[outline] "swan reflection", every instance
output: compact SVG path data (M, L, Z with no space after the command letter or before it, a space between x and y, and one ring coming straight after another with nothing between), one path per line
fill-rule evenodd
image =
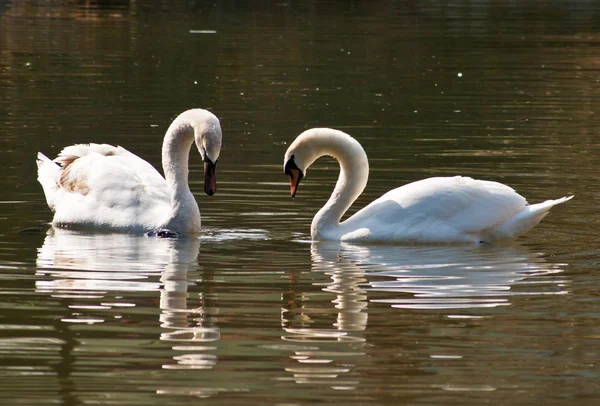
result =
M370 294L370 302L383 302L399 308L430 309L486 308L509 305L511 296L567 293L565 286L569 283L562 275L564 264L547 263L541 255L518 245L438 246L367 246L340 243L328 244L312 244L312 264L328 264L336 258L339 263L348 263L360 268L369 278L361 287ZM381 298L381 294L375 295L371 292L393 294L394 297Z
M143 292L158 292L160 296L160 325L163 330L159 339L175 343L173 349L181 353L173 358L175 362L162 366L167 369L197 369L212 368L217 362L217 356L206 352L216 348L205 344L221 339L215 315L219 312L209 294L196 292L190 299L189 288L196 283L189 281L189 273L199 271L198 260L200 240L196 238L163 239L123 234L87 234L52 228L48 232L42 247L38 249L36 291L46 293L55 297L70 298L72 314L62 320L67 323L98 323L123 316L114 310L149 305L140 303L148 298L132 294ZM202 278L211 277L204 271ZM127 298L127 292L131 292L131 298ZM93 316L85 314L93 311Z
M281 317L283 332L282 339L296 364L285 369L291 376L284 378L299 383L325 384L338 389L355 389L359 383L352 372L356 365L365 361L365 348L368 344L364 331L368 329L368 307L374 303L385 303L397 308L417 310L432 309L447 314L449 318L483 317L477 313L485 309L509 305L512 296L531 295L566 294L569 282L563 275L563 264L548 264L540 254L518 245L472 246L371 246L332 242L328 243L312 243L311 248L311 272L307 274L294 274L290 291L285 297ZM308 278L311 286L302 289L301 280ZM315 293L314 286L321 288Z

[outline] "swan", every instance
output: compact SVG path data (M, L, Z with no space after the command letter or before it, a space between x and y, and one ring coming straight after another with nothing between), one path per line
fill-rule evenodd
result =
M480 243L516 238L532 228L556 205L571 200L571 196L532 205L528 205L524 198L508 186L497 182L477 180L464 176L427 178L393 189L340 223L341 217L366 187L369 171L367 155L358 141L342 131L326 128L312 128L300 134L288 148L284 157L284 173L290 177L290 194L294 198L300 182L313 162L325 155L334 157L340 164L339 178L330 198L314 217L311 226L312 240L360 242L447 243Z
M39 151L37 158L38 180L43 188L48 206L54 213L52 225L59 228L86 229L102 229L110 231L127 232L161 233L192 234L200 232L201 220L199 208L188 184L188 164L189 152L194 141L204 162L204 192L211 197L216 191L215 171L221 148L222 134L219 119L209 111L202 109L191 109L180 114L170 125L164 137L162 149L162 162L164 178L151 164L122 147L103 144L79 144L65 147L55 159L51 160Z

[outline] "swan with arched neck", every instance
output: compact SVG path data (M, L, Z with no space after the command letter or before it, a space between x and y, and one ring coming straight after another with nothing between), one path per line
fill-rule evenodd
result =
M290 194L295 197L300 182L313 162L325 155L335 158L340 164L339 178L328 201L316 214L311 225L312 240L324 240L360 242L449 243L474 243L513 239L527 232L541 221L553 206L570 200L572 196L531 205L512 188L501 183L460 176L450 177L434 177L414 182L389 191L344 221L340 222L343 215L366 187L369 171L367 155L358 141L342 131L326 128L314 128L301 133L286 151L284 159L284 171L290 178Z
M103 144L78 144L65 147L53 161L41 153L37 153L38 179L43 188L48 205L54 213L52 224L56 227L83 229L100 229L112 231L190 234L199 233L201 226L200 210L188 184L188 164L190 148L194 142L204 162L204 191L209 196L216 192L216 182L215 171L221 148L222 134L219 120L215 115L205 109L191 109L180 114L170 125L164 137L162 149L162 164L165 176L161 175L151 164L122 147Z

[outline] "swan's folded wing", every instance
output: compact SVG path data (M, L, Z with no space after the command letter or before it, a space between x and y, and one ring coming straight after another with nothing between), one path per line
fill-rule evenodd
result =
M429 227L452 228L465 233L475 233L503 222L524 208L527 204L525 199L508 186L495 182L477 180L458 176L449 178L431 178L411 183L388 192L357 213L349 219L358 223L377 224L390 229L400 227L408 230L416 228L423 230Z
M144 176L136 170L137 165L128 155L108 156L92 152L75 160L63 169L55 199L55 212L54 223L82 226L106 226L114 228L133 229L137 228L142 229L150 228L159 219L169 214L169 195L166 189L166 183L163 179L161 184L157 182L150 183L144 182ZM155 178L150 174L149 179Z
M485 229L499 225L524 209L527 205L527 200L509 186L497 182L477 180L465 177L449 178L450 194L447 201L454 206L453 210L449 210L447 219L452 226L466 233L477 233Z
M99 144L91 143L89 144L78 144L65 147L54 160L61 165L65 169L75 162L85 157L94 155L98 159L97 155L105 157L113 157L110 159L102 162L118 163L130 169L147 184L160 185L164 183L164 179L160 173L148 162L120 146L115 146L107 144ZM90 166L85 160L78 163L81 167Z

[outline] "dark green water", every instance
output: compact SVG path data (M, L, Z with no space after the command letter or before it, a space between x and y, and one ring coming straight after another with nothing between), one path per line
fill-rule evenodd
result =
M317 404L499 404L592 405L600 396L600 239L598 169L600 117L600 3L584 1L510 2L283 1L279 2L105 1L0 1L0 150L3 156L0 189L0 403L8 405L62 405ZM556 208L539 226L512 244L493 246L360 246L310 243L310 221L331 192L339 167L327 158L315 163L295 200L289 198L288 180L282 173L283 153L301 131L314 126L338 127L360 140L370 158L371 172L368 187L350 211L355 211L391 188L429 176L465 175L507 183L533 202L575 194L575 199ZM53 158L66 144L96 142L119 144L159 167L162 136L174 116L191 107L208 108L220 118L225 138L217 172L219 193L209 198L202 193L202 161L192 154L190 177L206 229L200 239L165 240L124 235L54 232L49 226L52 216L36 178L35 154L40 150Z

